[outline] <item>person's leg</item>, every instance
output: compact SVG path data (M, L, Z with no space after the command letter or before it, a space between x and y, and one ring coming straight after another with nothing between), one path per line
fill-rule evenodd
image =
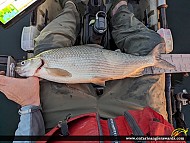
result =
M149 106L164 116L164 118L167 118L166 108L165 93L164 91L165 87L165 75L151 75L149 76L145 76L137 78L127 78L122 80L110 81L106 82L106 87L103 96L99 98L98 104L101 115L105 117L114 117L120 115L122 115L125 110L130 109L141 109L146 106ZM146 55L158 44L163 42L163 39L155 32L147 28L137 19L134 16L128 9L126 5L122 5L116 10L114 15L111 20L111 23L113 27L112 33L113 39L114 37L115 42L119 49L126 53L138 55Z
M54 127L58 124L59 121L64 121L69 114L73 117L86 113L97 112L97 103L96 94L93 87L89 84L72 84L74 85L63 84L46 81L41 81L40 84L40 93L41 105L43 110L42 111L44 119L46 131Z
M117 4L116 6L116 10L114 7L113 11L115 11L115 12L111 19L112 31L112 35L115 42L118 48L122 51L126 53L140 55L146 55L158 44L162 42L164 42L160 35L154 31L149 29L141 22L136 18L135 18L134 14L129 11L127 5L122 5L120 6L119 3ZM119 6L117 9L117 6L118 5ZM122 2L122 1L120 2L121 4Z
M65 5L63 11L41 31L40 35L35 39L35 45L34 54L36 55L44 51L55 48L59 48L66 47L74 45L78 31L79 28L78 27L80 24L80 19L79 14L74 3L70 1L69 1L65 3Z
M40 91L41 103L43 111L42 111L44 119L46 130L55 127L59 121L64 121L67 115L71 114L72 117L78 115L85 113L92 112L96 112L96 94L94 89L91 84L72 84L74 85L61 84L43 80L40 83ZM61 14L44 28L41 32L40 36L36 40L35 55L47 50L54 48L62 48L66 47L71 46L75 43L77 30L78 29L77 24L79 24L79 14L77 10L75 5L71 2L65 4L65 6Z

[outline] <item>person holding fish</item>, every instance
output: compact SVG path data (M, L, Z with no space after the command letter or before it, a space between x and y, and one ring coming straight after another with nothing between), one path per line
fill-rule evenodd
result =
M29 77L24 79L6 77L0 74L0 90L5 94L7 98L14 101L23 107L18 111L21 115L16 135L43 135L48 131L57 125L59 121L63 121L69 117L72 118L85 114L92 113L98 113L101 119L108 119L123 115L126 110L143 110L147 105L167 119L165 95L165 74L155 75L142 75L143 68L152 66L172 69L175 67L160 58L160 53L165 51L165 47L164 40L155 32L147 28L138 20L134 16L128 9L128 3L124 0L118 0L113 2L109 12L113 38L117 46L123 53L102 49L102 47L94 44L87 45L73 46L79 31L80 17L74 0L59 0L64 10L59 15L42 30L40 35L35 40L35 57L21 62L17 64L16 71L20 76ZM104 86L104 91L101 96L97 95L92 83L99 85ZM39 82L39 78L46 79Z

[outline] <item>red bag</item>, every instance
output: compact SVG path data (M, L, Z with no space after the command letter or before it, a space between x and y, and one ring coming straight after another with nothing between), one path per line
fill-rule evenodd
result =
M101 119L100 118L96 113L85 114L72 118L67 121L68 128L64 124L62 127L58 127L58 126L54 128L49 132L45 135L51 137L48 139L53 140L61 139L59 140L61 141L51 141L52 143L65 142L66 139L68 143L76 142L89 143L97 143L102 142L97 139L98 136L105 137L104 139L106 143L121 143L125 142L129 143L133 143L136 141L130 141L124 140L126 135L127 136L131 137L138 136L171 136L172 132L174 129L171 124L170 124L159 114L150 108L148 107L141 110L134 110L126 111L123 116L119 116L113 119L109 119L105 120ZM140 141L143 143L156 143L158 142L171 143L171 141ZM120 137L121 141L110 141L111 137ZM172 141L172 143L185 143L182 141ZM61 136L61 134L63 134L67 133L68 131L69 136ZM40 143L45 143L50 141L46 141L44 142L40 141ZM79 141L79 140L83 140L84 141ZM82 138L82 136L84 137L86 138ZM92 139L92 141L88 140ZM87 139L86 141L84 140Z

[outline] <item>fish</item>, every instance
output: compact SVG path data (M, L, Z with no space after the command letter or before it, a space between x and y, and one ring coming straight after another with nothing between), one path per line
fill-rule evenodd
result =
M149 67L157 67L167 69L173 69L176 67L161 58L161 52L164 45L162 44L157 45L148 55L144 56L140 56L118 52L113 51L104 49L100 46L95 44L88 44L86 45L74 46L47 50L27 60L25 60L17 64L15 71L21 76L27 77L34 76L47 80L60 83L74 84L79 83L92 83L98 85L105 86L105 81L113 80L136 77L143 76L143 72L144 68Z

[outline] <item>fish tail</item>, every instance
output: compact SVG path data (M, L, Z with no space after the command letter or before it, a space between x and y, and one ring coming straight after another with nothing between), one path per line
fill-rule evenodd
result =
M154 67L156 67L166 69L175 69L175 66L163 59L161 59L161 54L165 46L165 45L166 44L162 43L160 44L159 44L154 48L150 54L153 56L154 60Z

